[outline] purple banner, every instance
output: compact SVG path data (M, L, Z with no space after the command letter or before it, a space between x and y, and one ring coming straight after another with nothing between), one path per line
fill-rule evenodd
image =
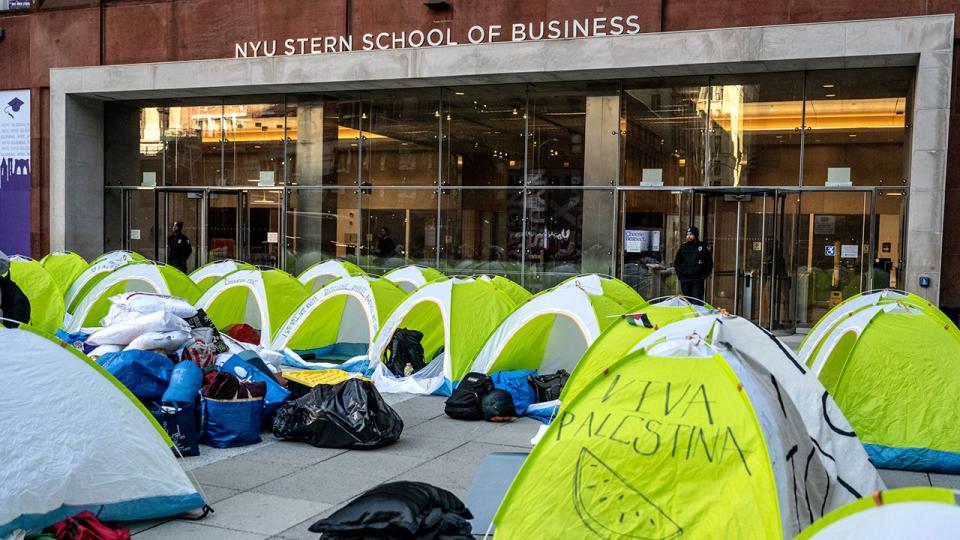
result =
M30 146L30 90L15 90L13 91L0 91L0 251L10 254L30 255L31 226L30 218L31 157Z

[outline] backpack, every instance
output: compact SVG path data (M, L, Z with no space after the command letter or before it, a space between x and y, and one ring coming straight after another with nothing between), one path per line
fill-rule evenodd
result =
M406 364L411 364L415 373L424 367L424 352L421 342L423 336L422 332L400 328L394 334L387 349L384 361L388 369L397 377L403 377Z
M493 381L488 375L481 373L467 373L445 403L445 413L452 418L464 420L483 420L482 399L495 388Z
M570 375L566 371L562 369L553 374L536 376L531 375L528 380L535 389L538 403L552 401L558 399L562 390Z

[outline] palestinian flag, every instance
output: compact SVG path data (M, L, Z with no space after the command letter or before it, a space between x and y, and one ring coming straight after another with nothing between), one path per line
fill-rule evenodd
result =
M625 314L624 316L629 324L633 326L649 328L654 328L654 325L649 319L645 313L637 313L633 314Z

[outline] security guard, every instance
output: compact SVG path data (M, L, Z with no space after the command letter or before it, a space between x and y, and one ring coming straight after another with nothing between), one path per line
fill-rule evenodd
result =
M675 256L674 266L683 295L703 301L705 293L705 279L712 273L713 265L712 255L706 244L700 241L698 227L692 226L687 229L685 242L679 248Z

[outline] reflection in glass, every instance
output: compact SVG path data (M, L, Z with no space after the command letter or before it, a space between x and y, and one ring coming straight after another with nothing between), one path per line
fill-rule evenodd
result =
M437 229L437 197L435 189L386 189L368 188L361 191L361 224L363 241L360 246L360 263L369 273L382 274L392 269L410 264L420 264L432 267L436 265Z
M623 93L623 159L622 181L627 185L657 186L661 185L698 186L703 184L704 144L704 128L706 124L708 90L707 80L657 81L653 83L626 83Z
M580 186L584 184L584 161L586 110L587 97L584 89L562 85L541 85L532 88L529 96L528 125L529 134L527 184L531 186Z
M209 192L207 202L207 261L213 261L223 259L238 259L240 238L239 200L240 194L236 192Z
M800 130L803 118L803 73L765 74L711 77L708 141L709 185L722 186L748 186L797 185L800 168Z
M127 211L128 219L126 235L128 239L127 249L135 251L150 259L156 260L158 255L157 250L157 228L160 227L160 233L163 233L163 224L158 223L156 212L155 194L154 190L127 190ZM164 241L167 236L162 236Z
M683 241L690 205L690 191L679 191L650 190L646 191L621 191L623 229L622 246L622 279L636 289L644 298L651 299L680 293L678 283L673 270L674 255Z
M171 228L174 221L183 221L183 233L190 241L194 250L187 262L188 270L193 270L202 265L201 260L201 207L203 199L203 192L184 192L172 191L168 192L160 191L158 194L160 206L166 212L162 225L165 229L161 230L161 238L162 242L159 248L161 255L159 260L168 262L166 237L172 234Z
M902 186L906 177L904 144L907 137L906 103L913 76L910 67L878 70L843 70L810 72L807 77L806 90L806 117L803 184L813 186Z
M523 191L519 189L488 190L443 190L441 194L441 245L439 270L450 275L488 274L506 276L520 284L521 279L521 249L523 208Z
M279 258L280 212L280 198L281 192L277 190L254 190L244 194L245 212L243 223L244 230L243 239L243 260L250 262L255 265L278 267L280 263Z
M163 132L164 158L164 185L177 186L222 186L222 168L223 106L218 104L211 105L184 107L159 107L158 112Z
M228 104L224 106L222 115L224 154L224 185L244 187L272 187L283 183L284 172L285 104L281 103L261 104Z
M287 248L286 268L290 273L298 274L313 264L323 260L341 258L358 264L357 251L360 227L359 196L355 188L339 189L292 189L288 191L287 234L286 243Z
M522 183L524 160L524 127L526 123L526 94L524 86L498 86L494 87L468 87L451 89L444 92L444 108L441 113L444 138L443 144L442 181L444 185L485 186L499 186L518 185Z
M104 252L124 249L124 233L125 225L123 217L123 202L125 195L123 190L106 188L104 194L104 216L108 216L104 224Z
M361 171L364 185L434 185L437 181L440 117L440 89L419 89L386 93L368 93L360 103L360 116L357 124L361 139L362 166Z

